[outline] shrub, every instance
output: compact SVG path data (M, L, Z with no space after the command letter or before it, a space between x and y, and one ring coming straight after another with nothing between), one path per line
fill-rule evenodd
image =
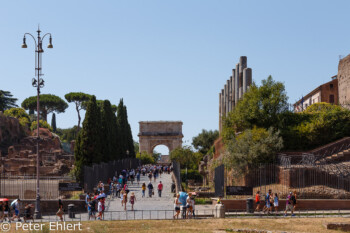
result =
M187 180L194 180L196 182L201 182L203 181L203 177L202 176L199 172L198 170L188 169L187 172ZM182 181L186 181L186 169L181 169L180 176L181 174L181 179Z
M39 123L39 127L42 128L46 128L50 130L51 131L52 131L52 127L45 121L44 120L40 120ZM37 121L33 121L30 128L32 131L36 129L37 129Z
M141 163L144 164L154 164L155 162L155 160L153 156L145 152L140 153L142 154L138 153L137 152L136 158L139 159L140 159Z

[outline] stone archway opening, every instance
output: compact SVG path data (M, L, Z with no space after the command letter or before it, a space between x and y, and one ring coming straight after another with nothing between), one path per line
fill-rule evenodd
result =
M158 157L157 161L161 160L162 158L162 157L166 156L170 156L170 151L168 147L164 145L161 144L159 145L154 146L153 151L153 155L158 155Z
M147 152L148 154L152 154L155 147L161 145L166 146L169 150L169 155L172 150L182 146L182 140L183 136L182 131L182 127L183 123L180 121L140 121L139 124L140 129L138 134L139 138L139 152Z

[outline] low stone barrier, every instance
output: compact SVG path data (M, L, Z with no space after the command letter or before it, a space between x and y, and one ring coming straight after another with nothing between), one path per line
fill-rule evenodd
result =
M41 205L41 210L42 214L52 214L57 212L58 210L58 200L42 200L40 201ZM76 213L87 212L85 205L85 200L62 200L63 206L65 213L68 211L68 205L70 204L74 204L75 206L75 211ZM35 200L27 200L21 199L20 205L21 211L23 214L24 212L24 208L27 203L32 204L35 206ZM10 203L13 201L11 200L8 202ZM33 212L34 210L36 208L33 208Z
M327 223L323 225L325 226L327 230L337 230L346 231L350 231L350 223Z
M350 199L299 199L301 200L297 200L297 210L350 210ZM225 211L230 210L245 210L246 208L246 199L234 200L221 199L222 204L223 203L225 207ZM285 210L286 203L286 199L280 199L279 202L279 206L278 210ZM217 204L217 199L213 198L212 203L213 205ZM263 206L264 201L262 201L260 206ZM254 202L254 208L256 208L256 204Z

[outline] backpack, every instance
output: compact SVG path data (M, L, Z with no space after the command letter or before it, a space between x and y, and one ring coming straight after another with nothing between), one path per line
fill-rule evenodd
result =
M269 202L270 200L269 199L269 195L268 193L265 197L265 202Z

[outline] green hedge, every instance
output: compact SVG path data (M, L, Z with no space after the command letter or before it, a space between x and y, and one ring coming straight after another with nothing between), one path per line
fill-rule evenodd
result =
M188 169L187 172L187 179L190 180L195 180L195 182L201 182L203 181L203 177L202 176L199 172L200 171L196 170ZM181 179L182 181L186 181L186 169L181 169Z

